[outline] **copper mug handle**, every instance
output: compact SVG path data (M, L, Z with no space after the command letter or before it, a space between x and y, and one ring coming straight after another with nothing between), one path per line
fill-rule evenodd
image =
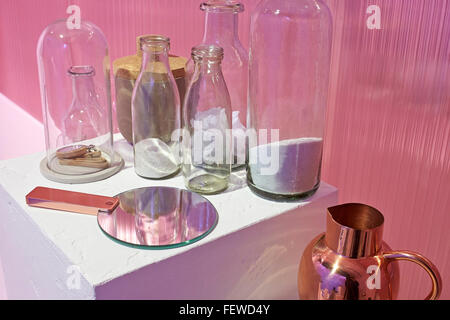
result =
M424 269L428 274L432 282L432 287L431 291L425 299L426 300L437 300L441 294L442 288L442 280L440 274L438 270L432 262L423 256L417 253L409 251L394 251L392 252L384 253L383 256L386 259L387 263L404 260L416 263Z

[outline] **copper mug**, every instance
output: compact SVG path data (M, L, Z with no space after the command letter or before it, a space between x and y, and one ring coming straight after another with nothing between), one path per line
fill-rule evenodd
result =
M428 274L432 281L432 288L426 299L431 300L438 300L442 287L442 280L436 267L427 259L420 254L408 251L392 251L388 245L382 240L384 217L379 211L369 206L361 204L344 204L328 208L326 232L315 238L306 248L301 259L298 277L298 290L300 299L309 300L394 300L397 296L399 285L399 270L396 261L403 260L414 262L422 267Z

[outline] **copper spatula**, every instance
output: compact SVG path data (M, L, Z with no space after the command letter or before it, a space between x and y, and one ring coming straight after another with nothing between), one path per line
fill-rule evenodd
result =
M50 188L42 187L35 187L26 197L26 203L31 206L59 210L92 215L96 215L100 212L111 213L118 206L119 202L118 198L95 195Z

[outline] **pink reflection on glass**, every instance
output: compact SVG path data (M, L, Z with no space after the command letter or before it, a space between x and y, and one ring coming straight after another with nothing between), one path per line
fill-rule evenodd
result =
M134 245L148 247L176 247L188 244L199 240L211 232L217 223L218 218L217 211L208 200L199 195L186 190L166 187L150 187L148 188L135 189L118 195L121 205L111 214L98 214L98 224L105 233L119 241Z

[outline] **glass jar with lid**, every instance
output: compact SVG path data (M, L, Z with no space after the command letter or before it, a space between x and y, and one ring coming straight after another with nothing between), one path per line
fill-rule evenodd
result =
M106 178L119 171L123 165L123 161L119 155L114 152L113 143L110 84L110 65L107 42L104 35L100 29L92 23L85 20L81 21L79 28L69 28L65 20L59 20L49 25L41 34L38 44L37 52L46 142L47 156L41 163L41 172L48 179L64 183L82 183L94 181Z

